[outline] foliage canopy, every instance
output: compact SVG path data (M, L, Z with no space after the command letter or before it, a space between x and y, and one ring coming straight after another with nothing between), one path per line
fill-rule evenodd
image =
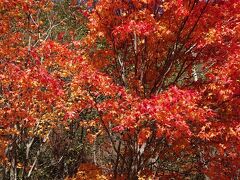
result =
M52 179L127 179L186 178L237 179L240 175L240 53L239 43L240 37L240 2L236 0L113 0L85 1L15 0L17 1L1 0L0 5L0 156L1 177L5 179L43 178Z

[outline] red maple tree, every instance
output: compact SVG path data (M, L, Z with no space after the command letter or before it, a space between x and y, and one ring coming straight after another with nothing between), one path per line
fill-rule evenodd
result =
M85 138L91 145L104 139L99 145L104 153L103 158L109 159L111 165L98 163L95 156L93 160L95 164L111 172L111 177L133 179L140 177L145 178L196 177L200 174L214 179L219 177L223 179L239 177L240 151L240 119L240 68L239 49L240 19L239 15L240 3L236 0L175 0L102 0L98 2L88 2L82 10L74 0L69 5L73 10L72 18L79 22L88 21L88 35L82 39L74 39L78 32L75 28L68 33L54 29L66 23L69 19L58 19L53 12L54 3L48 0L40 1L0 1L1 12L0 48L0 135L2 164L9 166L11 178L16 178L18 165L22 168L23 176L30 176L37 162L31 163L27 160L34 138L39 137L43 139L41 146L46 142L51 144L50 134L63 128L70 137L74 122L86 129ZM17 160L20 143L27 147L25 161L20 166ZM82 113L94 113L85 122Z

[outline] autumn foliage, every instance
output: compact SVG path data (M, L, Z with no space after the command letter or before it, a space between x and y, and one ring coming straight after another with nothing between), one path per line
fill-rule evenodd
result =
M1 0L0 6L0 169L2 179L42 179L168 179L172 178L179 179L187 178L196 179L238 179L240 175L240 59L240 2L236 0L117 0L82 1L19 0L15 1Z

